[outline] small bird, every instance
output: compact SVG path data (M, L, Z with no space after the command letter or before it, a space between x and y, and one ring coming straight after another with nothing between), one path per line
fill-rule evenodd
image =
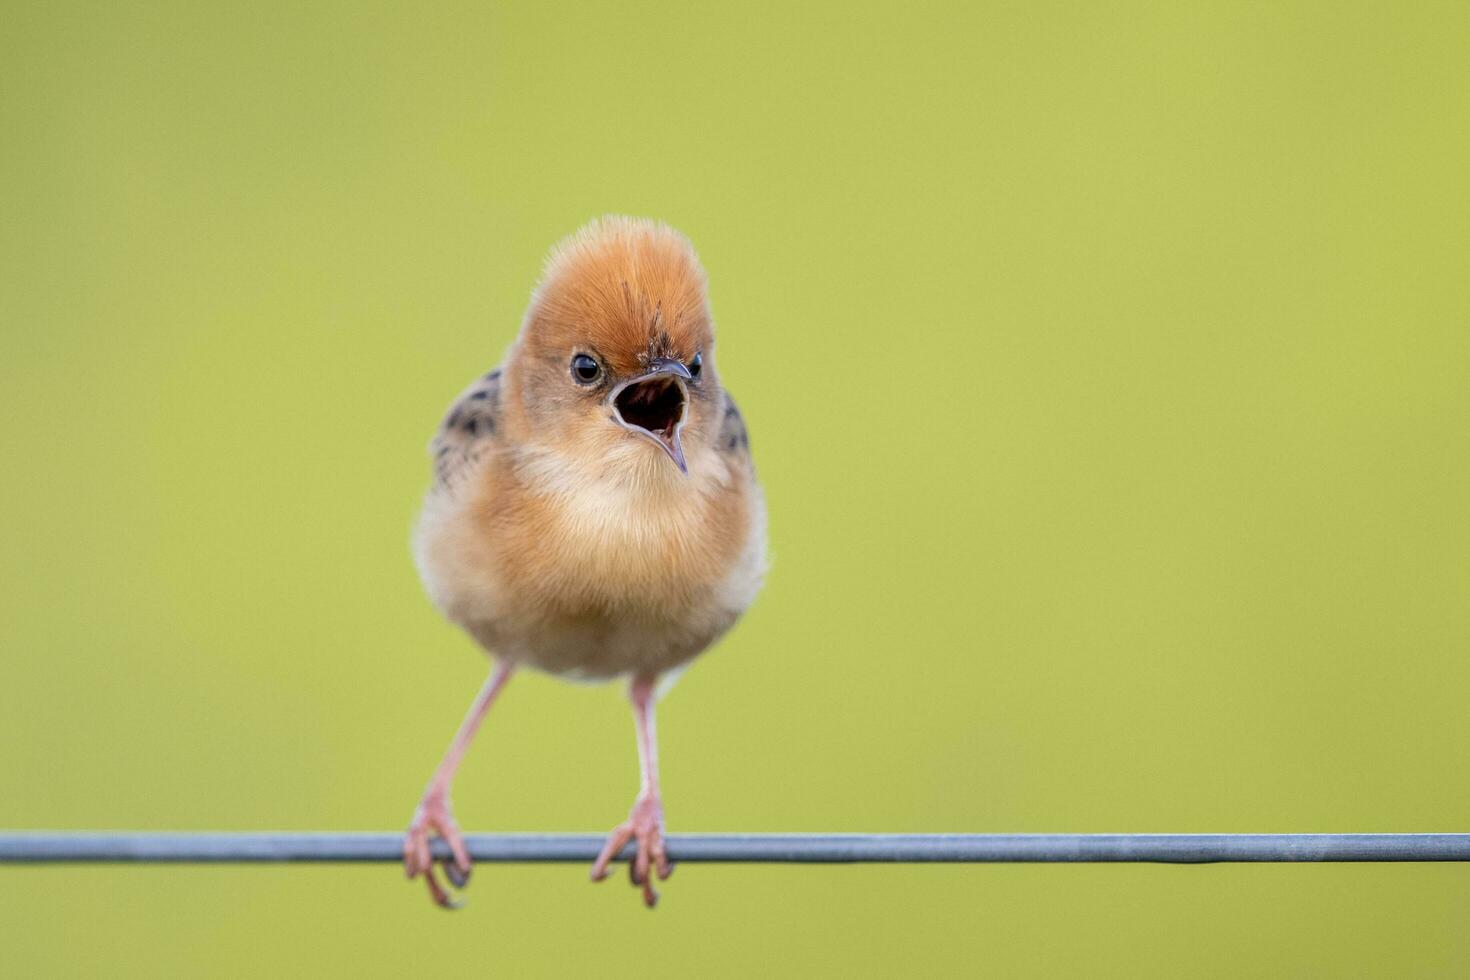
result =
M651 879L669 876L657 763L655 702L681 670L731 628L757 595L766 569L766 516L743 418L717 374L705 273L688 239L667 225L644 219L608 217L591 222L553 248L504 365L478 378L454 401L430 446L435 476L414 535L415 559L427 592L440 611L494 657L496 662L420 800L404 839L404 864L409 877L423 876L434 903L450 909L457 904L433 870L429 839L440 835L452 852L442 869L455 888L466 885L472 864L450 806L450 783L477 729L510 676L522 666L577 680L627 679L641 769L640 789L627 820L612 830L590 873L598 882L630 839L637 844L629 875L650 908L658 899Z

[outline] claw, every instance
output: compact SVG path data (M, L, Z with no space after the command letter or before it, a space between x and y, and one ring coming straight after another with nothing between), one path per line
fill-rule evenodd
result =
M446 859L440 863L446 877L456 888L462 889L466 887L470 878L470 870L462 867L455 861Z
M630 878L635 886L641 886L642 895L645 906L651 909L655 907L659 898L659 894L653 886L652 880L645 868L641 870L637 867L640 861L635 859L630 865ZM640 845L640 857L644 852Z
M432 900L441 908L450 911L458 910L463 907L464 902L451 896L438 881L432 869L423 873Z
M628 864L630 884L641 889L645 905L650 908L655 907L660 894L653 887L651 879L647 876L646 870L640 871L636 860Z

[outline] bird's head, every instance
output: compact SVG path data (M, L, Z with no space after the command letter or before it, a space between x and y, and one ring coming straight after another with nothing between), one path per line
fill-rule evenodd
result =
M507 381L517 398L526 430L523 435L534 442L601 462L687 473L690 458L711 443L721 399L713 355L714 338L703 269L688 240L667 225L640 219L608 217L590 223L554 247L530 304L512 357Z

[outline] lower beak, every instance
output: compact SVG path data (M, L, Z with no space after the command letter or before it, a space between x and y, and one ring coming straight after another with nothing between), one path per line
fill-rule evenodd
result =
M655 358L651 365L652 370L619 385L607 396L614 420L632 433L651 439L661 447L682 473L687 475L688 469L680 439L680 434L687 418L689 398L686 382L692 378L688 370L680 361L668 358Z
M681 445L679 430L676 428L668 438L661 436L657 437L659 444L682 473L687 475L688 471L687 463Z

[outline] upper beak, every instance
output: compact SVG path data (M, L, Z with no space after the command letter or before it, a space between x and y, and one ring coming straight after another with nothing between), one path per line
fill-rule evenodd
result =
M664 374L673 375L684 380L692 380L692 375L684 364L676 359L664 357L652 359L651 364L652 370L634 381L644 380Z
M607 401L615 421L624 428L653 440L665 451L681 472L687 475L688 470L679 435L688 415L689 396L686 383L693 378L686 366L676 359L659 357L650 361L650 370L615 387L609 395ZM677 390L677 406L666 394L668 385ZM638 386L660 381L664 383L639 390ZM634 393L643 397L626 398Z

